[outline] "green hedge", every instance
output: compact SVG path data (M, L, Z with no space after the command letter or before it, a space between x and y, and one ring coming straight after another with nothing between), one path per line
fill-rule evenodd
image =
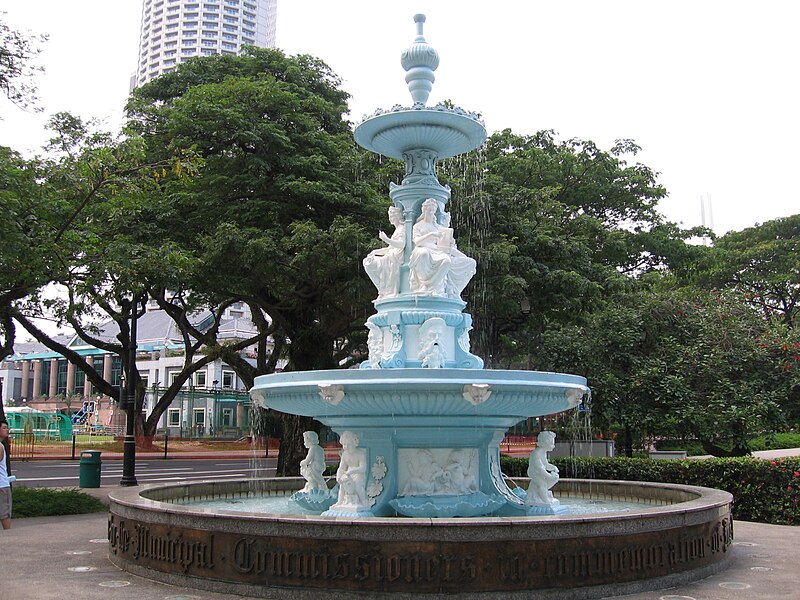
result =
M76 489L63 489L59 490L46 488L34 488L18 485L14 485L12 489L12 517L16 518L81 514L105 511L107 507L98 499Z
M634 458L605 458L565 457L550 459L558 467L562 477L587 479L647 481L694 485L726 490L734 496L733 514L734 519L784 525L800 525L800 457L785 458L771 461L751 458L721 458L696 460L658 460ZM526 477L528 459L502 456L501 460L503 472L512 477Z
M788 433L778 433L771 436L755 438L749 441L749 446L752 451L757 451L777 449L797 448L800 447L800 433Z

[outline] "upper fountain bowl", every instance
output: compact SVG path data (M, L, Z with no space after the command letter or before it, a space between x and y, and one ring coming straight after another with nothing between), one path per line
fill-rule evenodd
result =
M418 149L431 150L440 159L452 157L472 150L480 146L486 138L486 130L478 115L459 108L453 108L440 104L434 107L425 107L419 103L410 108L397 106L388 111L380 110L363 120L355 129L354 136L357 143L367 149L385 156L403 160L405 152Z

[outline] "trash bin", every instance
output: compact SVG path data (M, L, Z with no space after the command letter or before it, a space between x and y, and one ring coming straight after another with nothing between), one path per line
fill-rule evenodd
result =
M101 451L92 451L89 450L80 452L79 473L79 488L99 488L101 479Z

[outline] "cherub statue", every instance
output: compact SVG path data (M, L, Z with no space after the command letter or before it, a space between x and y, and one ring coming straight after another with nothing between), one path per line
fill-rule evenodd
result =
M306 482L305 486L299 491L302 493L310 493L314 491L328 492L328 488L323 476L326 467L326 463L323 449L319 444L318 434L313 431L306 431L303 435L304 445L308 450L307 456L300 463L300 475L305 478Z
M359 440L357 434L351 431L344 431L339 439L343 449L341 454L339 467L336 476L339 487L338 499L335 505L330 508L334 510L343 510L355 512L370 510L366 492L367 468L368 470L366 449L358 448Z
M560 503L553 496L551 489L559 480L559 472L557 467L549 462L547 458L547 453L555 448L555 433L548 431L541 431L537 438L537 447L531 452L527 471L530 481L525 502L526 506L556 506Z

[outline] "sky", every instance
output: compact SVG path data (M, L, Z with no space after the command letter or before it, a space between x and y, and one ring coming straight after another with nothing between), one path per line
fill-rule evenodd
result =
M643 150L629 162L641 162L654 170L670 195L659 204L664 216L687 227L701 224L701 198L710 203L713 229L720 234L800 212L800 193L793 180L798 160L800 89L796 82L800 52L800 3L793 0L501 0L493 2L466 0L278 0L277 45L289 54L311 54L321 58L343 79L343 87L351 96L349 120L356 122L376 109L410 104L399 54L414 41L414 13L426 14L425 37L441 56L429 105L447 99L466 109L481 113L490 133L508 128L518 134L532 134L543 129L554 129L561 139L581 138L608 150L619 137L633 139ZM0 143L26 153L36 152L46 140L45 117L64 109L85 118L98 118L110 129L118 129L136 62L142 0L13 0L0 4L4 19L12 28L50 35L38 60L47 71L36 78L44 111L41 115L24 112L0 98Z

